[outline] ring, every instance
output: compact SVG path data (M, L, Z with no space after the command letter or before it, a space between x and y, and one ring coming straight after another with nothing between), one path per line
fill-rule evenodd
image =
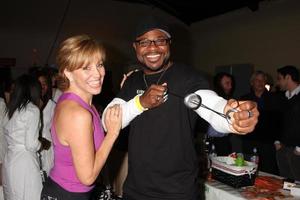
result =
M251 118L253 115L254 114L250 111L248 111L248 118Z
M160 99L159 95L158 97L157 95L156 100L159 101Z

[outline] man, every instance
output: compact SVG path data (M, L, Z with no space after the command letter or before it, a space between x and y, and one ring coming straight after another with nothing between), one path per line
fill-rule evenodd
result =
M170 57L171 36L167 27L150 18L138 27L133 44L137 58L141 65L142 70L134 73L128 78L117 97L109 105L120 103L123 111L123 128L130 123L129 144L128 148L129 158L129 164L128 175L124 185L124 198L128 200L169 200L198 200L199 191L197 179L198 173L198 163L193 141L194 127L198 115L212 123L216 130L222 132L234 132L242 134L253 130L259 114L254 103L248 102L240 105L241 112L234 113L232 126L225 119L214 113L201 107L194 111L185 106L182 97L191 93L196 93L202 97L203 104L225 114L237 102L231 104L208 89L208 84L204 78L191 68L173 62ZM252 113L250 118L247 109Z
M257 70L253 73L250 78L251 91L240 98L241 100L245 99L255 101L257 104L260 115L258 124L256 125L255 130L246 136L239 137L242 141L243 148L242 152L248 155L254 154L253 153L254 148L258 149L259 158L259 169L262 171L274 174L278 174L278 169L276 161L275 150L274 145L274 141L278 135L279 131L280 117L280 111L276 103L276 99L275 94L268 91L265 87L267 83L267 74L262 71Z
M285 103L279 106L283 109L283 116L282 131L281 140L275 142L275 146L277 151L276 156L280 174L281 176L300 181L300 128L299 124L300 114L300 91L299 76L299 72L297 68L293 66L285 66L278 69L277 72L277 77L278 85L282 91L285 91Z

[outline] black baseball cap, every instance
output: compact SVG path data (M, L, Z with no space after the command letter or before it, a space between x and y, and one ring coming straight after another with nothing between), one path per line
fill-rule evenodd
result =
M163 20L153 16L147 16L139 22L136 28L134 36L134 40L138 37L152 30L158 29L159 30L164 33L169 38L171 38L171 36L169 28L165 22Z

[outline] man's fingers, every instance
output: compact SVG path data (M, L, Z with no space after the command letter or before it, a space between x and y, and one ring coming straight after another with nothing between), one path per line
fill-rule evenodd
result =
M239 102L237 100L233 99L229 99L228 102L228 106L229 104L231 108L237 108L239 106Z
M242 110L251 110L257 107L257 104L255 102L251 101L239 101L239 109Z
M234 129L242 134L252 132L254 129L258 121L258 115L259 115L257 110L247 111L249 110L243 110L245 111L240 111L233 114L233 123L232 125Z

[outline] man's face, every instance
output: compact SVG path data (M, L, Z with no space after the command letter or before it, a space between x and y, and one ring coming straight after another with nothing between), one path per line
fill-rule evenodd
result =
M170 46L169 42L170 42L166 34L161 31L157 29L156 29L149 31L137 38L136 37L136 42L134 42L133 47L135 48L137 59L145 66L147 71L150 72L155 72L160 70L169 62L170 52Z
M252 81L252 89L256 92L263 92L265 90L266 80L265 76L261 74L257 74L259 75L256 75Z
M278 73L277 76L277 84L279 87L281 91L286 91L288 89L287 86L287 76L284 77L282 74Z

